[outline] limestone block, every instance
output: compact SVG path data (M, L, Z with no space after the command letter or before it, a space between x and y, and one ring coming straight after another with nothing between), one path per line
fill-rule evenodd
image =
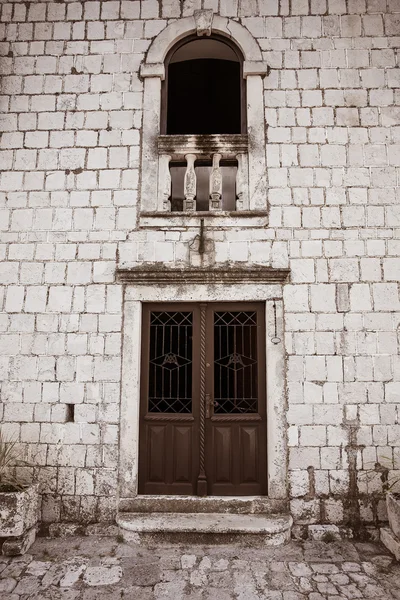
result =
M388 516L390 526L393 533L398 539L400 544L400 502L398 496L397 497L393 494L388 494L386 497Z
M88 567L83 578L84 582L89 586L93 586L108 585L116 583L121 579L122 575L122 570L120 566L114 565L105 565L98 567Z
M308 525L308 533L309 539L316 541L325 541L328 535L332 540L341 540L341 537L339 529L336 525Z
M22 491L18 492L0 492L0 537L17 537L23 535L27 529L31 528L36 524L38 515L39 501L38 487L36 484L28 487Z
M72 536L76 536L77 535L82 534L82 526L76 523L54 523L49 526L49 537L52 538Z
M8 538L3 542L2 549L2 555L13 556L18 555L25 554L34 542L36 538L36 525L35 525L23 533L21 536Z
M389 528L380 528L380 539L389 551L395 556L398 561L400 561L400 540L393 533Z

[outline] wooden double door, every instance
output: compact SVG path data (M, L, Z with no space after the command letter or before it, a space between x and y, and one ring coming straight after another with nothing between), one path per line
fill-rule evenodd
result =
M144 305L139 450L139 493L158 495L262 495L267 493L265 345L265 322L264 305L260 303L187 303Z

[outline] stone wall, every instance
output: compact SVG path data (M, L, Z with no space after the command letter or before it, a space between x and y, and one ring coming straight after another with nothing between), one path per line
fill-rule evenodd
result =
M186 1L170 0L0 3L1 116L0 177L1 282L0 357L2 430L21 441L44 489L43 520L107 520L115 512L117 487L121 345L122 289L116 282L116 267L146 263L200 265L199 253L188 245L198 233L198 228L138 229L139 181L147 175L139 172L143 88L138 69L152 40L172 19L192 15L195 9L211 8L218 14L239 20L257 40L272 72L264 79L267 146L269 226L252 229L221 228L206 231L206 264L252 264L291 268L291 282L284 288L287 365L289 480L293 514L298 521L372 521L386 517L378 494L382 488L381 473L357 478L356 470L370 470L379 459L385 467L400 469L400 363L398 352L400 249L400 73L397 54L400 42L400 3L396 0L222 0Z

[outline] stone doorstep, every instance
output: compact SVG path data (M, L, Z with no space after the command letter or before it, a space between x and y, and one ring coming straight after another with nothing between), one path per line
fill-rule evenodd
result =
M270 515L279 514L285 514L289 512L289 508L288 501L284 499L272 499L265 496L245 496L241 497L225 496L218 497L216 496L200 497L196 496L181 496L167 495L163 496L145 495L142 495L131 498L121 498L119 502L119 514L124 513L202 513L258 514L261 513Z
M293 518L289 515L278 515L274 516L263 514L244 514L200 513L162 513L120 513L116 519L123 535L127 532L138 534L157 533L206 534L217 535L221 534L232 535L255 535L263 538L264 543L272 545L279 545L290 540Z
M400 539L394 534L390 528L380 528L380 538L382 542L389 551L395 556L398 561L400 561Z

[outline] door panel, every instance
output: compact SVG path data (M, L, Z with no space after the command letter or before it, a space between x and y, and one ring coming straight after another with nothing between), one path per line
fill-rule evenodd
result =
M265 327L264 306L259 303L225 303L191 304L172 304L144 305L143 318L143 338L139 454L139 493L149 494L216 495L254 495L267 493L265 370Z
M214 450L213 454L211 456L211 461L214 467L215 477L215 482L227 484L231 481L232 442L232 429L228 426L218 426L213 429L213 439L210 445Z
M250 425L239 428L239 446L241 455L240 458L240 481L244 483L257 483L259 463L259 459L258 428Z
M174 442L173 446L174 452L174 482L180 482L191 483L191 476L192 466L191 453L193 444L192 443L192 427L176 425L173 430L174 438Z
M239 423L232 422L221 425L214 421L209 429L210 433L207 442L207 446L209 454L206 471L207 475L209 495L265 495L266 473L264 479L265 464L262 456L266 451L266 445L262 439L265 435L264 427L259 424L243 426Z
M166 477L165 464L165 453L160 452L160 448L166 448L167 427L164 425L159 426L155 425L148 427L148 480L153 483L165 481Z

